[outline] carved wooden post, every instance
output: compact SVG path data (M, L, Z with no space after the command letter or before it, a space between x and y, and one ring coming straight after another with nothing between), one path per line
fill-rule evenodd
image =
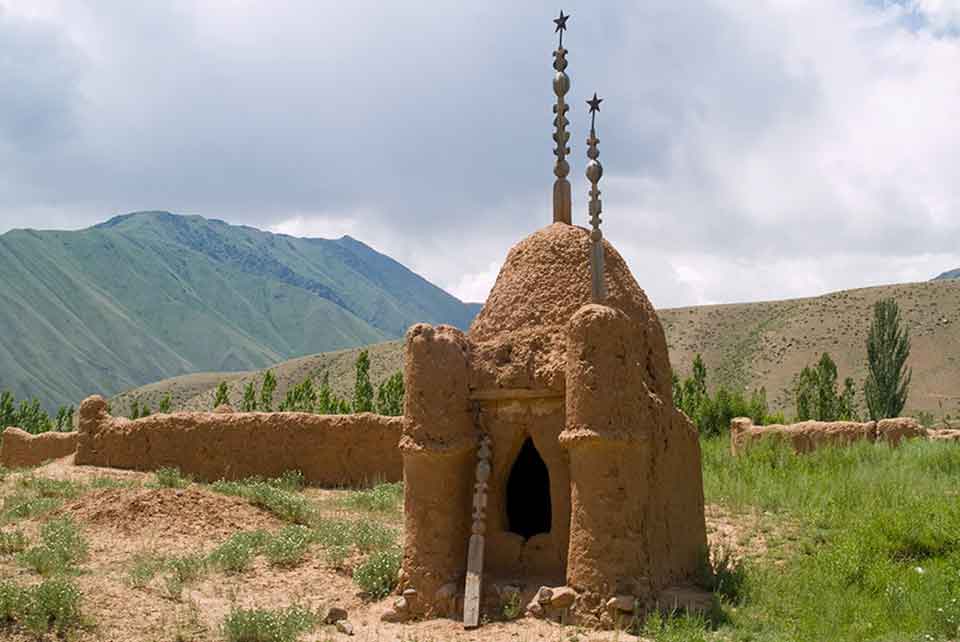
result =
M473 500L473 515L472 532L469 543L464 605L464 628L476 628L479 624L480 601L482 589L482 578L484 555L488 480L491 473L491 438L486 434L482 434L477 454L476 479Z

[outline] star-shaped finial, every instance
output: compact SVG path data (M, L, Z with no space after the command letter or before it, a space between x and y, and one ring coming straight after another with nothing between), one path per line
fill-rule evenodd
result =
M600 104L603 100L597 96L596 91L591 100L586 101L590 108L590 113L599 112L600 108Z
M567 28L566 23L570 16L568 15L564 15L562 9L559 17L553 20L556 25L555 33L558 32L564 32Z

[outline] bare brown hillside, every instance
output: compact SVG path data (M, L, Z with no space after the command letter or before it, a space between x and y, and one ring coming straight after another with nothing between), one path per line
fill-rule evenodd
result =
M852 375L860 391L865 374L865 341L871 320L873 303L882 298L895 297L910 327L913 343L910 365L914 368L913 388L906 412L930 411L938 417L945 415L960 416L960 280L942 280L841 291L816 297L778 301L665 309L658 311L667 336L673 368L682 375L688 374L695 354L701 353L707 364L710 384L750 388L766 387L772 406L791 412L785 393L794 376L806 365L813 363L826 350L838 364L841 379ZM170 391L174 409L199 409L212 407L215 386L222 380L229 383L232 403L239 404L244 385L252 378L260 383L262 372L190 375L167 380L126 392L112 399L113 407L122 411L136 397L156 408L164 394ZM326 370L337 393L349 396L354 382L353 367L359 348L303 357L279 364L271 369L278 378L278 402L288 388L309 376L320 377ZM371 376L375 384L402 368L402 341L370 345Z
M860 392L866 373L865 341L872 318L872 306L879 299L891 297L897 300L911 333L912 345L910 364L915 374L906 413L933 412L936 416L960 414L960 281L937 281L875 287L837 292L817 297L769 302L707 306L662 310L660 314L667 335L673 367L681 374L688 373L695 354L701 353L706 363L711 385L724 384L753 388L765 386L773 405L791 411L792 403L785 407L784 390L803 367L814 362L823 351L829 352L838 365L840 379L852 375Z

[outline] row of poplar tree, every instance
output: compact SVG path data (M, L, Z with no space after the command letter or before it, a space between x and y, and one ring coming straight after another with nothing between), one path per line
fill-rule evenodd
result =
M895 300L887 299L875 303L872 323L865 346L868 372L863 387L866 416L873 420L900 416L906 403L913 371L906 366L910 351L910 337ZM742 391L732 390L721 384L712 397L708 392L706 367L699 353L695 358L691 376L682 381L674 374L673 391L675 405L686 413L697 426L701 434L712 435L726 431L734 417L749 417L757 424L786 423L783 413L770 414L765 389L756 390L748 396ZM837 367L830 354L824 353L815 365L807 366L795 377L791 392L795 407L795 421L817 420L822 421L857 420L861 418L856 397L856 386L852 377L846 378L840 388Z
M292 412L306 412L320 414L347 414L365 412L375 412L382 415L399 416L403 411L404 387L402 373L397 372L380 384L375 391L370 378L370 363L368 351L362 350L355 361L355 380L352 399L342 398L334 392L329 382L329 373L324 373L318 387L311 376L288 389L276 410ZM245 388L240 408L244 412L272 412L277 382L272 372L267 369L258 387L255 381L250 381ZM217 388L213 404L214 408L229 403L229 390L226 382L221 382Z

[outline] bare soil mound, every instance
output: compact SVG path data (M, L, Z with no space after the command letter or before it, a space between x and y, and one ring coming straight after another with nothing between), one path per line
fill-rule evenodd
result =
M236 531L263 528L273 528L281 524L276 518L241 499L218 494L193 487L181 490L168 488L106 489L90 492L64 506L60 511L88 524L112 529L128 534L148 533L154 536L174 535L221 539Z

